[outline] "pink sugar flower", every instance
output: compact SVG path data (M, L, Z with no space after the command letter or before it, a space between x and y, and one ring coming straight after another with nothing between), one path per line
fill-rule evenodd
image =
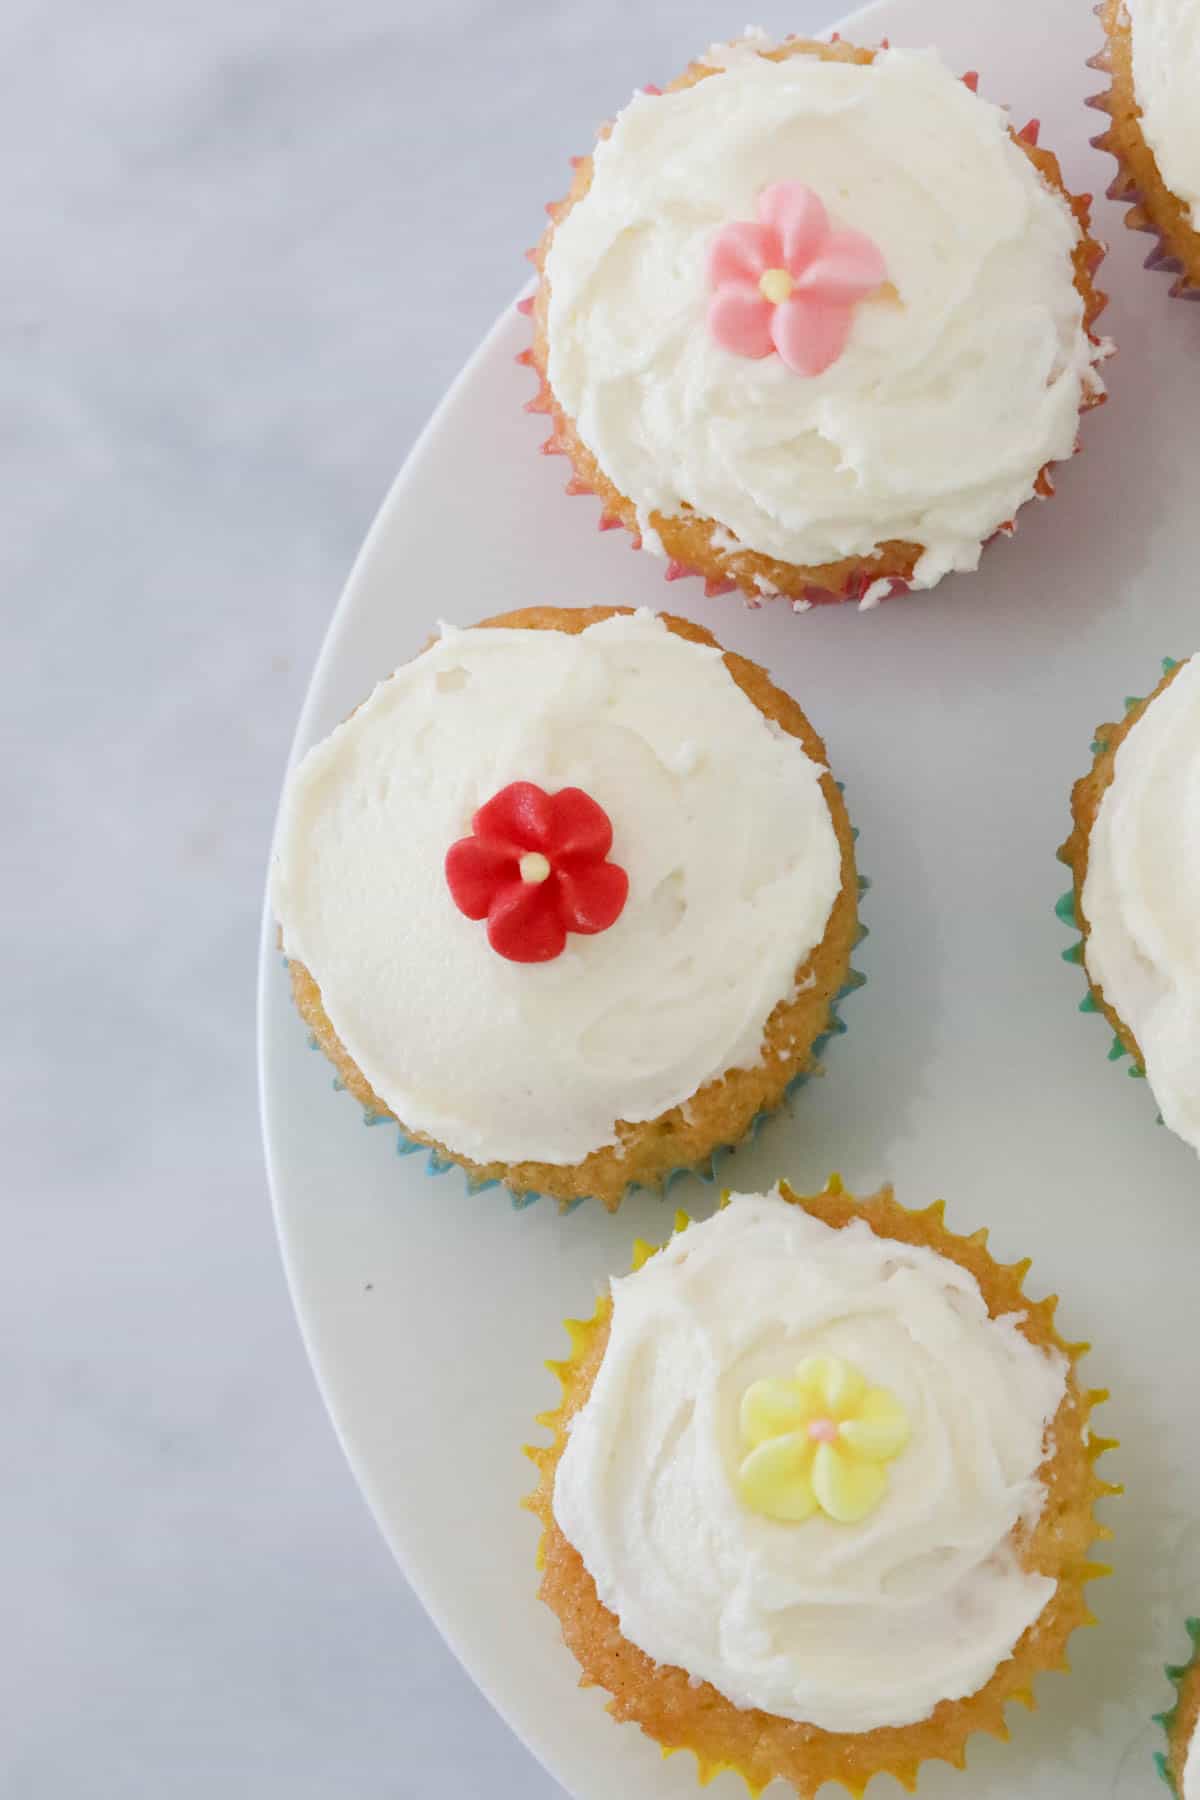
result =
M856 305L886 282L886 270L880 250L863 232L832 228L820 197L803 183L783 182L766 187L758 196L758 222L741 221L725 225L714 238L709 257L709 279L714 291L707 316L710 333L723 349L757 360L777 351L791 370L808 377L820 374L843 354Z

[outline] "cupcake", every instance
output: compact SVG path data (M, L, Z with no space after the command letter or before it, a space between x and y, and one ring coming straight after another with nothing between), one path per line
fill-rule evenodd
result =
M1130 702L1122 722L1097 728L1092 769L1074 785L1071 802L1073 829L1058 855L1072 870L1073 886L1062 909L1082 934L1081 959L1089 982L1089 1006L1102 1012L1114 1030L1117 1052L1131 1055L1134 1071L1147 1077L1165 1124L1200 1151L1200 873L1200 848L1190 827L1200 777L1200 664L1193 661L1167 663L1162 680L1148 699Z
M1177 276L1172 294L1200 299L1200 71L1200 25L1194 0L1104 0L1096 9L1103 22L1107 46L1089 65L1110 75L1110 90L1088 102L1111 117L1111 123L1092 143L1114 154L1119 170L1108 190L1110 198L1132 202L1125 221L1130 228L1153 233L1160 240L1145 265Z
M752 665L685 620L626 610L533 608L441 634L300 761L284 790L271 890L297 1006L346 1087L362 1104L479 1181L502 1180L518 1195L593 1196L614 1208L630 1184L656 1186L678 1168L704 1167L812 1068L841 990L858 982L848 960L859 934L852 832L821 742L796 703Z
M1166 1673L1176 1690L1176 1700L1170 1710L1157 1718L1167 1736L1167 1750L1156 1754L1156 1763L1175 1800L1200 1800L1200 1619L1188 1619L1187 1629L1192 1645L1192 1656L1184 1666L1168 1667Z
M1104 398L1098 365L1107 350L1092 330L1104 301L1090 281L1102 249L1088 236L1088 202L1065 191L1055 157L1036 146L1036 122L1015 136L1003 110L982 100L932 53L789 40L777 47L752 34L695 62L664 92L638 92L579 166L534 256L541 277L532 308L539 393L529 404L554 422L546 448L567 454L575 470L568 492L594 491L603 500L602 526L621 522L675 574L701 573L712 592L737 586L752 601L783 594L801 609L816 601L855 598L863 605L977 566L982 548L1033 495L1051 493L1049 466L1076 450L1079 413Z
M1031 1302L1021 1290L1028 1263L1002 1267L986 1252L986 1234L951 1236L938 1206L910 1214L887 1191L856 1201L833 1179L821 1195L735 1195L706 1223L681 1229L658 1254L640 1245L634 1273L615 1281L590 1322L569 1322L574 1353L561 1365L562 1405L539 1421L553 1428L553 1445L529 1451L541 1474L529 1505L542 1522L542 1590L588 1683L608 1689L615 1718L635 1721L667 1750L692 1750L703 1778L732 1766L755 1791L780 1776L806 1798L833 1779L857 1792L883 1770L909 1786L930 1758L962 1765L967 1737L978 1729L1003 1735L1006 1701L1033 1703L1031 1684L1038 1671L1062 1667L1069 1634L1089 1619L1083 1584L1102 1571L1087 1556L1098 1535L1092 1505L1108 1488L1093 1467L1106 1442L1091 1437L1087 1420L1103 1394L1080 1388L1076 1365L1086 1346L1066 1344L1053 1329L1054 1300Z

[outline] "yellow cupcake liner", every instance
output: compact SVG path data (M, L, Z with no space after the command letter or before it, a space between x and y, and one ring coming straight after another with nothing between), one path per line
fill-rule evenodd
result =
M1064 1647L1076 1628L1097 1623L1083 1597L1086 1584L1111 1574L1109 1566L1090 1560L1090 1548L1114 1534L1094 1516L1095 1501L1121 1494L1123 1488L1098 1477L1094 1464L1119 1443L1089 1430L1090 1415L1109 1397L1108 1389L1076 1389L1078 1418L1087 1466L1087 1539L1057 1577L1055 1595L1026 1635L1036 1634L1052 1608L1065 1613L1059 1647L1045 1660L1037 1660L1037 1638L1024 1653L1027 1664L1010 1684L1000 1677L1018 1658L1022 1644L977 1693L960 1702L942 1702L960 1713L943 1746L910 1756L898 1752L895 1739L927 1734L932 1721L865 1734L830 1734L799 1726L826 1745L826 1754L808 1775L802 1766L755 1768L739 1755L720 1756L689 1742L666 1742L634 1709L637 1701L625 1690L609 1699L606 1709L618 1720L634 1722L659 1744L663 1758L683 1753L694 1755L702 1788L725 1771L736 1774L755 1798L776 1778L789 1782L802 1800L815 1800L818 1790L830 1780L858 1800L875 1774L888 1774L911 1793L922 1763L941 1760L965 1770L967 1741L978 1732L1007 1740L1006 1704L1015 1701L1035 1710L1034 1677L1051 1670L1070 1671ZM835 1172L818 1195L800 1196L781 1181L781 1196L835 1227L862 1218L882 1235L928 1245L977 1275L985 1268L1003 1289L1005 1311L1015 1302L1039 1328L1039 1340L1066 1356L1072 1378L1090 1343L1064 1340L1054 1325L1057 1295L1030 1302L1022 1289L1032 1259L1001 1266L988 1254L986 1228L964 1237L945 1228L943 1200L919 1211L900 1207L888 1186L863 1201L848 1193ZM547 1592L547 1551L557 1531L552 1512L555 1470L567 1442L570 1420L585 1402L601 1357L612 1310L611 1293L605 1293L590 1318L563 1321L571 1345L568 1356L545 1363L561 1384L560 1404L537 1415L535 1423L552 1433L551 1444L523 1446L539 1475L534 1489L521 1503L541 1524L535 1564L544 1575L540 1596L558 1612ZM860 1760L853 1751L883 1736L890 1744L867 1769L829 1767L828 1742L851 1747L843 1760ZM723 1707L734 1722L752 1717L787 1728L794 1724L769 1714L746 1714L702 1682L706 1712ZM638 1272L662 1247L639 1238L634 1241L631 1271ZM602 1608L581 1559L577 1559L593 1606L610 1622L606 1635L620 1640L618 1622ZM674 1216L675 1236L694 1223L689 1214L679 1209ZM578 1658L581 1663L580 1687L604 1685ZM645 1660L654 1680L680 1675ZM719 1204L724 1208L732 1196L727 1190Z

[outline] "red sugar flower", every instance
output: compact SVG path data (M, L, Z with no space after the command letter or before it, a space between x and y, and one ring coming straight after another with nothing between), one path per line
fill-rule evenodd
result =
M471 836L455 841L445 856L445 875L455 905L471 920L487 919L488 942L499 955L516 962L543 962L556 958L565 947L567 933L596 934L613 925L626 905L629 878L622 868L605 860L612 845L612 825L605 811L583 790L569 787L551 795L532 783L519 781L508 785L474 813Z

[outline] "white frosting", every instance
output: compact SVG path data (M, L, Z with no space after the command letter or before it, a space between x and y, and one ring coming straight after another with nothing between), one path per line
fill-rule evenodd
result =
M978 563L982 543L1030 497L1042 465L1073 453L1080 400L1102 387L1094 365L1105 350L1088 341L1070 259L1079 231L1069 209L1009 138L1007 114L973 96L931 52L884 51L869 68L799 56L775 64L744 43L723 54L725 71L665 97L635 97L595 152L592 188L556 229L547 261L549 384L606 475L644 517L691 507L733 533L748 548L796 565L819 566L899 539L925 545L914 579L920 587ZM722 224L755 218L757 194L771 182L801 180L821 194L835 223L865 231L878 245L903 304L870 301L858 306L847 351L818 378L798 377L776 355L754 361L719 348L707 328L707 247Z
M1111 783L1103 795L1091 833L1082 904L1090 929L1084 953L1089 976L1137 1039L1151 1087L1165 1123L1200 1151L1200 659L1192 659L1158 696L1118 746Z
M1013 1319L992 1320L973 1276L929 1250L878 1238L861 1222L836 1231L775 1195L738 1197L713 1219L678 1236L635 1275L614 1282L610 1339L591 1394L575 1420L556 1475L553 1511L627 1638L656 1660L711 1682L731 1702L838 1731L857 1732L924 1719L941 1699L968 1696L984 1684L1051 1598L1054 1581L1022 1570L1011 1544L1014 1527L1035 1520L1045 1499L1038 1477L1049 1425L1065 1392L1065 1358L1031 1345ZM735 1491L739 1403L750 1381L790 1373L800 1358L817 1353L838 1355L896 1394L911 1415L912 1440L890 1467L890 1488L875 1513L853 1527L815 1516L799 1524L779 1524L744 1507Z
M892 583L891 579L881 579L869 584L859 603L859 610L871 610L880 604L891 593Z
M1180 1800L1200 1800L1200 1728L1192 1734L1184 1765Z
M1155 157L1162 179L1183 204L1195 229L1200 227L1200 0L1125 0L1131 28L1134 91L1141 114L1141 130Z
M816 765L794 737L764 717L731 678L719 651L685 641L647 611L595 624L580 635L507 629L454 630L379 686L363 706L301 761L286 789L273 876L273 902L287 952L310 969L339 1038L376 1091L405 1124L475 1161L572 1163L616 1140L615 1122L655 1119L731 1068L757 1065L768 1015L793 989L795 971L822 938L841 883L840 850ZM548 789L581 786L608 812L615 832L611 858L629 874L629 899L615 926L595 936L570 935L560 957L538 966L507 961L489 948L485 928L457 911L443 875L444 856L482 803L518 778Z

